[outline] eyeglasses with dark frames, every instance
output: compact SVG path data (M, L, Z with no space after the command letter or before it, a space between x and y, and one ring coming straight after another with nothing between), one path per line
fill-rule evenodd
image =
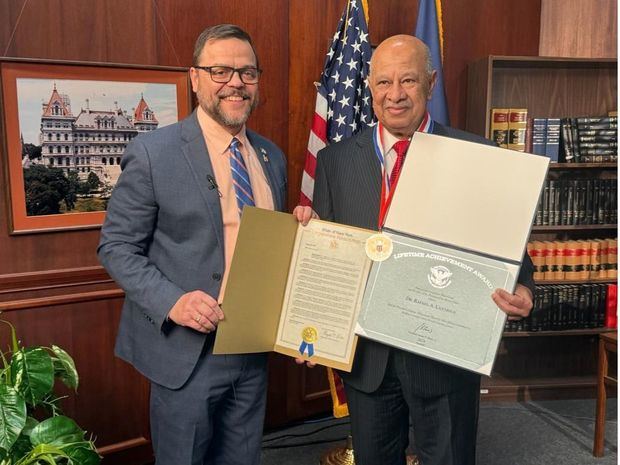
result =
M258 83L262 70L252 67L248 67L236 68L224 66L194 66L194 68L208 72L212 80L217 83L228 83L232 78L235 72L237 72L241 80L245 84L254 84Z

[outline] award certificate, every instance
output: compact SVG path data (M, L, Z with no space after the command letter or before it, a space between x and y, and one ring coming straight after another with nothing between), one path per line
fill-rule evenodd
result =
M393 241L393 253L388 259L373 263L356 331L360 335L449 364L484 374L490 374L506 317L505 313L498 309L491 297L495 288L513 289L518 275L519 265L405 236L384 230L385 235Z

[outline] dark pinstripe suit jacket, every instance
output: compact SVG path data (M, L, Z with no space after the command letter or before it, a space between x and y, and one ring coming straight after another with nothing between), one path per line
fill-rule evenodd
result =
M339 223L371 229L377 229L381 190L381 168L374 150L371 130L365 130L356 136L329 146L319 152L315 177L315 185L313 199L313 207L321 218ZM444 394L453 390L464 383L479 383L479 375L413 354L407 354L410 375L417 395L426 397ZM343 379L354 388L366 392L371 392L377 389L383 379L390 349L388 346L366 339L361 338L357 347L352 373L341 373ZM490 145L494 143L479 136L434 123L434 134ZM529 257L526 253L518 281L534 290L532 275L533 267Z

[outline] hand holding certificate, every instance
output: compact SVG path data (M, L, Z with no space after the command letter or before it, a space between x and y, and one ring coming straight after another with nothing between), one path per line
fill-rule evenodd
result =
M290 215L245 207L230 275L222 307L227 318L219 324L214 353L245 353L271 350L347 371L351 369L356 340L353 329L358 315L370 265L365 249L366 239L374 232L316 220L303 227Z

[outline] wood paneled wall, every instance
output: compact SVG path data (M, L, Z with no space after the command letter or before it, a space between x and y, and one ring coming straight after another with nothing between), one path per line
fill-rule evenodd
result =
M540 56L577 57L592 58L617 58L617 0L542 0L540 41L539 52Z
M153 65L190 66L194 39L205 26L226 22L237 23L253 36L264 73L261 85L261 102L249 125L277 143L289 154L289 209L297 202L315 96L314 81L319 77L327 48L347 0L0 0L0 56ZM60 344L75 356L82 379L79 395L68 403L67 410L98 437L97 443L108 455L106 463L136 463L148 456L147 383L129 367L113 357L112 350L122 298L97 261L95 254L99 230L87 230L11 236L8 232L8 192L6 180L6 155L2 146L3 177L0 186L0 308L11 310L1 316L15 323L25 344ZM443 0L443 13L445 46L444 71L448 99L453 126L464 127L466 107L467 64L489 54L530 55L538 54L541 0L490 3L484 0ZM273 425L325 410L330 406L323 369L310 371L293 365L289 359L273 355L267 422ZM418 2L407 0L370 0L370 39L375 45L390 35L414 31ZM5 334L0 332L0 346L5 340Z

